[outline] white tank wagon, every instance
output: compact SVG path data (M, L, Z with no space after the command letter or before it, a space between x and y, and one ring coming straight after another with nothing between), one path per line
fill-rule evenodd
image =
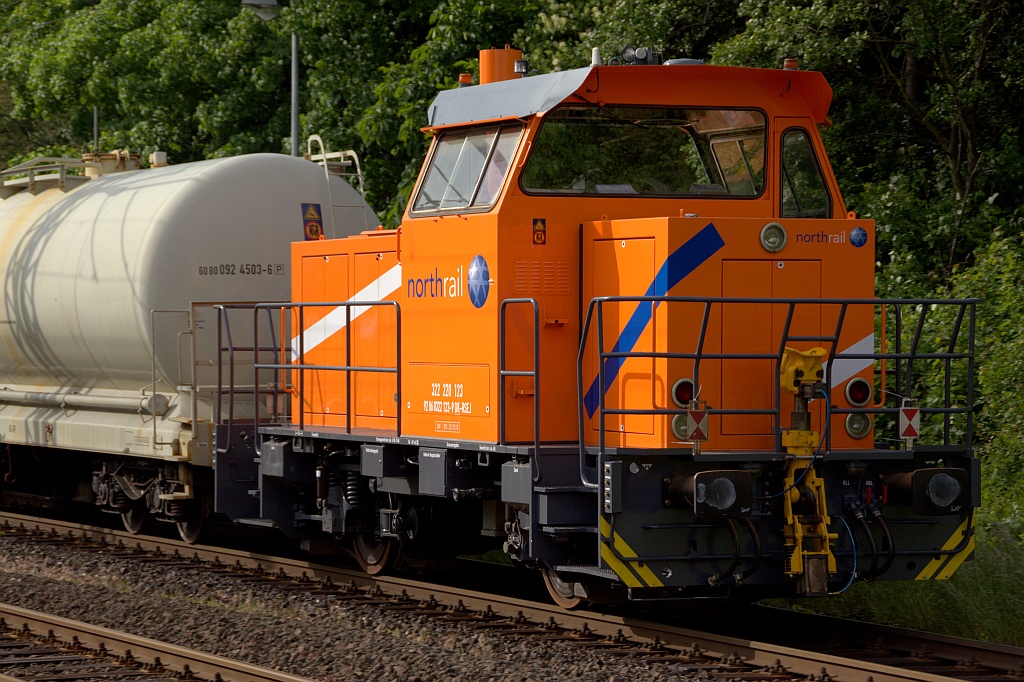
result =
M90 465L97 504L123 515L126 525L137 530L149 514L178 523L183 535L194 535L205 479L213 459L212 436L215 407L216 314L209 303L287 300L290 288L290 243L319 230L329 239L377 227L377 217L348 182L315 163L282 155L259 154L147 169L104 173L100 162L131 169L134 160L122 152L92 157L91 164L45 159L4 171L0 188L0 277L4 283L0 310L0 480L40 478L32 494L55 496L52 460L37 456L42 448L72 469ZM86 166L91 178L67 172L74 165ZM32 466L37 460L52 462L44 469Z

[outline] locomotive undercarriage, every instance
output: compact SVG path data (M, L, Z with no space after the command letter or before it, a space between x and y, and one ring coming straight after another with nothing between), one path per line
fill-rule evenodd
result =
M366 572L374 574L391 569L402 555L434 559L483 551L497 545L503 536L498 463L481 465L476 453L435 464L437 459L414 448L361 444L347 440L275 435L264 440L256 457L254 444L235 435L227 452L219 454L214 464L217 475L217 510L244 524L273 527L301 542L305 548L326 551L346 546ZM218 430L219 442L226 443L227 426Z
M568 608L582 603L736 596L741 585L744 598L825 594L840 591L854 573L863 580L915 579L925 575L928 565L958 563L971 540L970 508L978 504L976 487L962 489L925 514L918 513L928 486L908 479L918 470L922 481L937 471L977 481L976 462L967 451L920 448L913 453L890 451L884 461L838 455L802 459L765 452L760 462L750 454L717 457L621 450L606 452L603 461L611 470L612 512L600 510L597 491L580 485L579 453L566 448L543 448L538 457L471 450L464 442L458 450L407 443L360 443L358 434L301 436L287 426L267 428L247 497L260 505L245 522L274 526L311 547L318 537L344 541L365 571L376 574L391 569L402 555L435 558L477 553L500 546L513 562L540 569L554 601ZM695 506L692 481L711 489L728 480L729 493L706 494ZM814 558L822 539L812 532L823 527L833 566ZM794 523L799 523L802 570L794 570ZM587 456L591 478L597 478L596 457Z
M475 451L444 452L439 458L471 488L445 485L444 496L428 497L423 492L435 484L419 470L435 450L390 443L384 457L378 444L355 446L334 440L275 438L264 443L263 453L279 451L287 470L276 469L264 453L261 495L278 514L274 525L307 543L324 534L346 542L363 569L373 574L390 570L402 555L442 557L476 553L502 544L512 561L540 569L555 602L570 608L584 602L611 602L735 596L740 585L745 598L821 594L839 591L855 571L860 579L915 579L936 558L945 561L961 553L970 541L969 527L958 531L970 514L958 508L927 517L914 513L915 491L900 479L914 470L930 471L940 463L948 473L972 466L966 453L919 452L901 464L839 459L796 464L798 477L810 465L824 487L835 568L821 567L792 575L793 548L783 500L788 467L785 461L697 463L691 456L620 452L608 456L622 474L614 513L598 515L600 526L593 525L597 493L580 487L574 455L542 452L535 470L528 458L507 458L482 466ZM746 508L725 511L718 518L699 518L682 482L699 476L725 476L736 486L750 486L735 497ZM801 523L813 526L820 511L812 487L797 483L792 510ZM623 566L638 582L630 585L619 576ZM961 501L970 508L972 492L965 490ZM813 538L803 538L809 557ZM290 491L287 504L280 501L284 490Z

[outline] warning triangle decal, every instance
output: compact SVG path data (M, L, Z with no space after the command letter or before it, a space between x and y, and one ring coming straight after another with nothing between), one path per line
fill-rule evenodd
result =
M319 220L322 218L318 212L315 204L309 204L307 210L305 211L304 218L306 220Z

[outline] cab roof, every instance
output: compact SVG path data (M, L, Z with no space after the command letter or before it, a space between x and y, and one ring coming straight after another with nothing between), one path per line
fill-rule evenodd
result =
M648 106L698 106L763 109L770 115L810 116L817 125L828 124L827 115L833 92L820 72L687 64L683 65L595 66L441 91L428 109L428 130L488 121L523 118L547 112L561 104L610 104Z

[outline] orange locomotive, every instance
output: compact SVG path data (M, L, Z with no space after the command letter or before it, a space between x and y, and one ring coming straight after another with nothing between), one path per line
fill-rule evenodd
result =
M820 73L711 66L637 50L623 53L632 62L522 78L510 71L515 51L485 51L483 71L501 80L440 93L427 114L433 141L400 229L293 245L293 304L259 306L285 330L282 355L256 365L257 404L265 405L255 444L237 436L255 425L219 427L218 510L276 525L294 536L351 538L361 564L372 573L390 568L402 551L465 552L500 544L511 559L541 568L554 599L568 607L586 600L683 598L734 593L822 595L862 579L946 579L973 551L972 511L980 502L978 466L971 449L973 302L873 300L875 224L847 213L817 130L827 122L831 90ZM258 498L236 507L229 480L246 459L249 446L258 451Z

